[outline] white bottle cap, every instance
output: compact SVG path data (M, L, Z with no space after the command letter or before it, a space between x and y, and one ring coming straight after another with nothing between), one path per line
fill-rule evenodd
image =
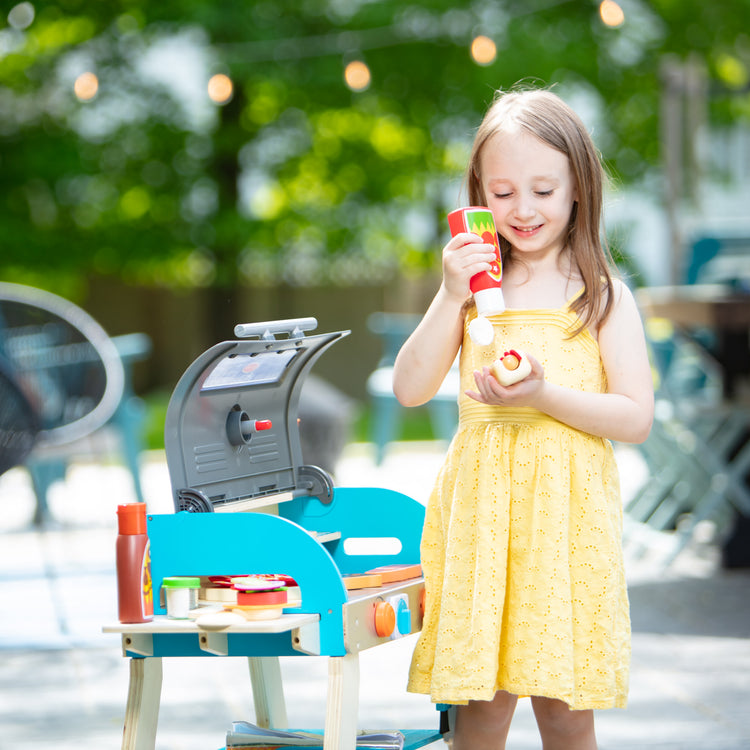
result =
M478 316L490 315L501 313L505 310L505 304L501 287L492 287L474 292L474 298L477 309Z
M491 322L485 316L479 316L470 322L468 328L468 332L471 339L477 346L488 346L492 344L494 340L494 329Z

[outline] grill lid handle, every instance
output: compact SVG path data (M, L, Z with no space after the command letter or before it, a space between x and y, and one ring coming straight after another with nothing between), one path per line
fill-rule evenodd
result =
M263 340L275 340L275 334L288 334L289 338L295 339L304 338L304 332L317 329L317 319L313 317L290 319L236 325L234 329L235 336L239 338L248 338L257 337Z

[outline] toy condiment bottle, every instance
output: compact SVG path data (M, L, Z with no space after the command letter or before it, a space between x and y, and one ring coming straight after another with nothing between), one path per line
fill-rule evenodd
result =
M147 532L145 503L131 503L124 505L119 505L117 509L118 527L118 535L116 543L116 560L118 595L118 614L120 622L127 623L147 622L153 619L153 591L150 560L150 546Z
M502 288L502 260L498 236L492 213L487 207L472 206L455 210L448 214L449 228L453 236L462 232L476 233L487 244L493 245L495 249L495 259L489 271L484 271L471 278L470 286L477 308L477 318L473 320L469 327L469 334L476 344L487 346L493 342L494 332L491 324L485 316L501 313L505 310Z

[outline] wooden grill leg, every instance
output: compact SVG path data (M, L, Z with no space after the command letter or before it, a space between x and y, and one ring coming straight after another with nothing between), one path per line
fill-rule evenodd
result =
M122 750L154 750L155 741L158 718L162 680L162 661L160 657L130 658L130 676L122 745Z
M248 658L257 725L266 728L286 729L288 725L280 666L279 657L250 657Z
M356 742L358 715L359 680L359 665L358 654L354 653L339 657L329 657L328 678L328 693L327 697L324 745L324 750L355 750Z

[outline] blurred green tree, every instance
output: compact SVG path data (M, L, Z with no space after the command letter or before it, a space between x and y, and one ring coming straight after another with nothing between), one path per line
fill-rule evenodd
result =
M2 277L34 281L40 272L61 280L91 273L115 274L135 283L215 288L218 314L232 320L231 291L244 284L354 283L388 278L398 270L434 268L445 211L455 206L472 133L495 90L527 79L553 85L594 119L594 136L616 174L626 181L637 179L658 163L659 61L664 54L702 56L714 86L745 93L716 104L723 117L747 116L750 42L736 22L750 11L750 0L706 4L691 0L621 0L626 20L613 28L602 21L606 9L591 0L261 0L217 4L208 0L109 0L105 3L42 0L13 5L0 31L0 232ZM469 48L479 34L487 37L484 59L473 60ZM344 73L349 62L359 63L360 79L346 83ZM215 102L207 96L209 80L218 73L228 77L212 80Z

